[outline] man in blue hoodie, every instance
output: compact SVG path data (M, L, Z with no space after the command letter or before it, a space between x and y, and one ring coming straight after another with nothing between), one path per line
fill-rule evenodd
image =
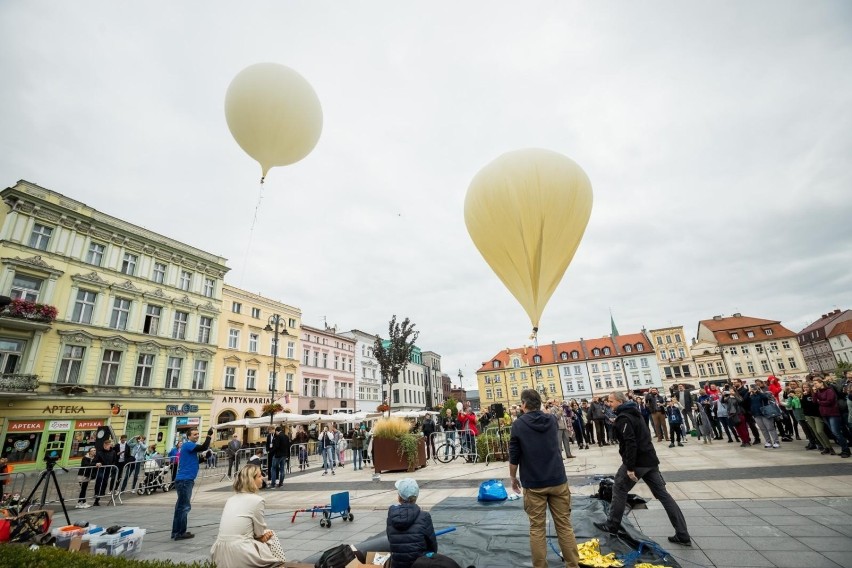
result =
M524 488L524 507L530 521L530 540L533 568L548 568L545 529L548 506L555 525L561 552L566 568L579 568L579 553L570 519L571 507L571 497L559 444L557 420L554 416L541 410L542 401L539 393L533 389L525 389L521 394L521 408L524 412L512 424L509 446L509 472L513 490L518 494ZM520 465L520 481L517 475Z
M178 467L174 485L178 496L175 508L171 538L175 540L190 539L194 537L193 533L187 531L188 515L191 508L191 496L195 480L199 470L199 455L208 450L214 429L210 428L203 444L198 444L200 434L197 428L193 428L190 432L188 439L180 446Z
M614 434L619 444L619 450L623 463L616 474L613 489L612 501L607 522L593 524L605 532L615 533L619 532L626 505L628 493L640 479L644 480L654 496L663 506L671 523L676 531L675 535L668 538L670 542L687 546L691 546L691 540L683 514L673 497L667 492L663 478L659 470L659 462L652 441L651 434L645 423L636 403L628 399L624 392L615 392L608 395L607 404L616 412L616 421L614 427Z

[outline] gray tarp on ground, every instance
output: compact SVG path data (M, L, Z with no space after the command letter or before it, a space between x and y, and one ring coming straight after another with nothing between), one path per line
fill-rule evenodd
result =
M473 498L450 497L440 502L430 510L436 531L453 526L457 530L438 537L439 552L451 557L464 567L472 565L478 568L514 568L531 566L529 543L529 522L521 500L486 503L481 503ZM609 504L594 497L574 496L572 500L572 522L578 544L593 538L600 538L602 552L628 553L636 549L639 542L654 542L630 524L626 517L623 523L627 535L618 537L610 536L594 527L593 523L605 520ZM676 568L681 567L671 556L663 558L646 545L637 562L648 562ZM382 534L357 545L360 551L389 550L386 535ZM552 522L548 520L547 535L553 535L549 542L555 549L559 548ZM552 548L548 545L548 559L551 566L561 566L559 558ZM316 562L318 556L305 562Z

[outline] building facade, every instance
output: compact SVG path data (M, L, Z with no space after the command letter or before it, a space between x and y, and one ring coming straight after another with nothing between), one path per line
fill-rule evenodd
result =
M298 412L302 414L345 412L350 413L355 412L355 339L338 333L335 327L318 328L302 325L301 393L298 402Z
M829 336L829 341L835 357L838 363L842 362L847 364L852 363L852 321L844 321L834 326Z
M414 345L412 349L408 364L396 378L382 378L388 380L385 392L389 393L386 397L390 399L392 410L420 410L426 407L426 368L423 362L421 349ZM384 340L384 346L388 348L391 342Z
M374 348L375 334L370 334L356 329L340 334L355 341L355 412L366 411L375 411L381 401L381 374L379 365L374 354Z
M751 317L736 313L729 317L715 316L711 319L699 321L697 340L716 345L720 348L725 370L731 379L736 378L748 382L756 378L764 378L773 375L784 381L794 379L802 379L807 372L802 353L796 340L796 334L783 326L777 321Z
M654 348L656 357L656 363L660 371L664 388L669 389L678 384L694 384L697 377L697 372L684 331L683 326L671 326L664 328L648 330L647 335Z
M434 409L442 406L444 401L442 383L441 356L433 351L424 351L422 354L422 360L425 374L424 381L424 388L426 399L424 406L428 409Z
M213 375L213 398L210 416L216 425L244 418L262 417L264 405L275 402L291 412L297 411L299 395L297 378L300 374L300 340L301 312L298 308L225 284L222 293L223 310L220 319L217 350ZM216 430L216 441L225 445L235 430L243 437L243 444L262 440L260 429ZM279 316L279 346L275 345L273 314ZM271 398L275 378L275 401ZM273 374L273 362L276 370Z
M60 449L60 464L76 464L93 441L96 428L109 424L117 434L144 435L162 451L170 448L178 434L194 427L208 427L212 398L212 376L224 276L228 269L225 259L100 212L74 199L22 180L1 192L5 207L0 215L0 293L17 299L0 317L3 373L0 385L2 452L21 471L42 467L44 451L49 446ZM56 308L50 315L43 305Z
M812 372L832 372L836 369L839 358L833 349L829 338L837 325L852 320L852 310L844 310L837 309L827 314L823 314L821 318L807 326L797 334L796 338L803 355L807 371Z
M725 360L724 360L721 347L717 343L715 339L694 339L690 348L690 352L697 370L698 377L697 378L698 386L703 386L710 383L721 385L729 381L729 377Z

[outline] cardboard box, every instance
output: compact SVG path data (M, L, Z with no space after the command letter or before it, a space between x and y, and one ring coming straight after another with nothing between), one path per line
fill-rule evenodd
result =
M366 563L362 563L357 559L352 560L345 568L383 568L390 565L389 561L391 556L391 552L368 552L366 555Z

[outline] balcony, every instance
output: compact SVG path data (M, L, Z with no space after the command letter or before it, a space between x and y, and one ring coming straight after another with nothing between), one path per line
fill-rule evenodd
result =
M58 310L53 306L31 302L24 300L16 299L0 311L0 318L4 327L26 330L36 330L41 331L50 329L50 325L56 318L58 314Z
M8 394L9 393L27 393L34 392L40 384L37 375L23 374L2 374L0 377L0 393Z

